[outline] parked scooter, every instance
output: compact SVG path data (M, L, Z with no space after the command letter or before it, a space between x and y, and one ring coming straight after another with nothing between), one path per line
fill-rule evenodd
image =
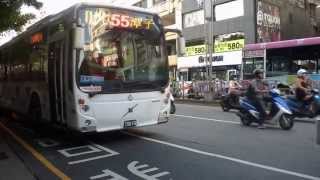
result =
M289 130L293 127L294 123L292 116L292 112L287 104L286 99L280 96L280 91L277 89L273 89L270 91L271 101L271 110L269 114L270 119L266 120L265 122L266 124L279 125L284 130ZM259 121L259 117L260 113L258 111L247 98L241 98L240 101L241 110L237 114L240 118L243 125L248 126L249 126L254 122L258 123Z
M297 100L295 96L288 96L286 100L288 105L290 109L293 113L293 118L297 118L295 117L302 118L313 118L317 116L320 112L320 98L319 91L318 89L314 89L311 91L312 97L312 98L310 102L302 102L298 100Z
M227 94L229 95L223 95L221 101L220 100L220 105L223 111L226 112L230 111L231 109L235 109L239 110L240 108L239 99L239 95L233 95Z
M239 98L239 97L243 95L244 93L242 86L238 83L237 78L234 74L229 80L229 84L228 93L227 95L222 95L222 98L220 102L220 105L223 111L227 112L231 109L240 109Z

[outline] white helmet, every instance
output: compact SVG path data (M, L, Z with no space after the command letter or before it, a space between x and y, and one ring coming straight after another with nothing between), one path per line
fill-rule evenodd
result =
M304 69L300 69L299 71L298 69L297 76L301 76L307 73L308 72Z

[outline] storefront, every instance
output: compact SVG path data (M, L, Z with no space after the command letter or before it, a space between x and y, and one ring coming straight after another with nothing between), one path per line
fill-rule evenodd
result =
M244 46L245 42L245 37L243 32L234 32L236 33L223 34L215 37L214 48L213 60L212 65L212 77L215 79L225 80L229 80L230 74L240 75L240 71L242 62L242 50ZM208 53L206 56L206 45L203 43L199 43L199 45L190 45L186 47L186 53L184 57L179 57L177 63L178 75L178 80L190 81L193 80L204 80L206 79L209 66Z
M196 56L192 56L180 57L178 59L178 69L180 73L179 80L189 81L194 80L205 80L206 76L206 67L208 67L208 61L206 61L206 58L202 55L194 55ZM228 76L228 72L233 72L240 71L240 69L242 61L242 51L233 51L229 52L217 53L213 54L213 60L212 64L213 72L213 76L214 78L218 78L222 80L226 80Z

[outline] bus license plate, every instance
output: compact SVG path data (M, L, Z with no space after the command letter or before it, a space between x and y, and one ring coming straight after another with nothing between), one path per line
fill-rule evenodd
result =
M127 120L129 121L124 121L124 126L125 128L129 127L133 127L137 126L137 121L135 120Z

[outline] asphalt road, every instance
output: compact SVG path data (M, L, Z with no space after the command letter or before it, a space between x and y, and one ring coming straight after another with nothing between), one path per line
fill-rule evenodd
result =
M63 132L56 129L44 127L37 129L29 127L25 124L11 120L7 122L1 121L11 132L18 136L13 138L11 133L6 136L11 140L11 146L38 179L58 179L62 177L74 179L116 179L120 180L131 179L145 179L152 180L161 179L196 180L200 179L217 180L233 179L240 180L278 179L283 180L308 179L320 180L320 146L315 145L315 125L310 123L296 123L294 128L290 131L286 131L276 128L269 128L262 130L252 127L244 127L240 125L238 117L233 113L222 112L219 108L193 105L177 105L177 112L167 124L127 130L97 134L85 135ZM21 146L21 142L17 142L16 137L26 143ZM31 147L26 149L25 144Z

